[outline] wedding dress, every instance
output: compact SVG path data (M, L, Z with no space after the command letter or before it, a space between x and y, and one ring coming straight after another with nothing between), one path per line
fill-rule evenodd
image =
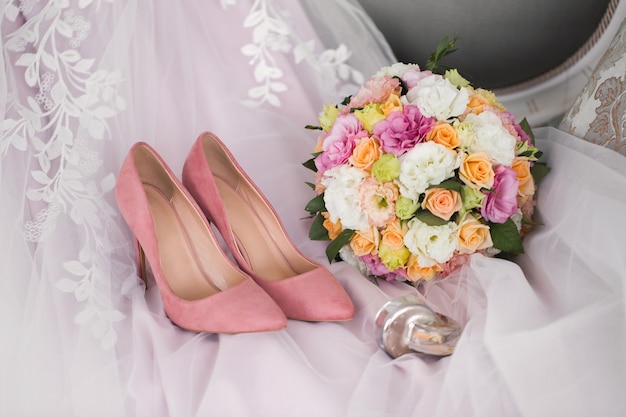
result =
M144 141L155 147L177 174L197 134L209 130L219 135L271 202L297 246L312 259L325 264L324 243L310 241L304 204L311 198L310 172L300 165L312 154L316 138L303 126L315 123L324 103L340 101L380 67L395 61L388 45L355 0L239 0L166 2L94 0L7 1L0 4L2 41L0 175L0 416L473 416L619 416L626 408L625 248L626 176L622 156L550 128L535 130L552 171L539 188L537 212L541 225L525 238L525 254L512 261L475 256L469 265L439 283L426 286L424 300L434 309L455 318L465 326L454 355L442 358L408 355L393 360L377 347L374 324L375 312L389 299L417 291L404 283L374 284L345 263L333 263L329 268L353 298L356 318L345 323L313 323L291 320L285 331L232 335L199 334L179 329L165 317L157 287L146 288L137 276L132 236L117 209L112 192L123 157L135 142Z

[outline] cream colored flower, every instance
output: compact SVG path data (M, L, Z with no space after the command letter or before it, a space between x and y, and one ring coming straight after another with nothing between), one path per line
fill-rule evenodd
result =
M325 205L328 212L330 221L335 222L341 221L344 228L355 230L366 229L369 225L366 216L360 206L358 190L360 185L367 176L364 172L356 168L345 165L341 165L330 169L325 172L320 182L325 187L324 196Z
M416 201L418 201L421 194L431 185L435 185L440 183L446 179L452 177L456 168L456 153L441 145L431 142L418 143L412 150L411 150L400 157L400 172L398 180L402 195Z
M404 238L404 242L407 247L413 254L417 255L419 264L423 267L430 267L437 263L444 263L451 259L457 247L457 238L456 234L457 226L454 222L448 222L447 224L439 226L430 226L415 218L408 222L409 229Z
M409 104L416 105L424 116L429 117L434 117L438 120L443 121L456 117L464 113L469 99L469 93L467 88L457 88L448 80L437 74L434 74L423 79L405 95Z

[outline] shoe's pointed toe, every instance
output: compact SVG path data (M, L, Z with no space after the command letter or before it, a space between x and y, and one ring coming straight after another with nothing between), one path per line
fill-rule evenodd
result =
M289 318L306 321L346 321L352 319L354 315L354 306L348 294L332 274L326 269L320 266L308 272L285 279L273 280L259 278L255 279L259 284L276 302Z
M268 294L251 280L245 280L240 283L226 290L201 300L183 303L176 299L170 300L164 299L165 311L172 322L185 329L199 332L232 334L281 330L287 326L287 318L281 309Z

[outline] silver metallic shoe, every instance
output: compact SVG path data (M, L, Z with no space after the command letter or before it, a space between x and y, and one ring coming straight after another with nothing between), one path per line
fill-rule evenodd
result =
M377 313L376 320L377 341L380 347L392 358L396 358L402 355L415 352L439 356L446 356L452 354L462 331L461 326L451 318L435 312L416 297L411 295L407 295L393 299L385 304Z

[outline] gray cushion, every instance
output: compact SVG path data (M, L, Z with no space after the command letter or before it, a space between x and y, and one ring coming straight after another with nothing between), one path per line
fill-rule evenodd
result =
M607 147L626 155L626 20L624 20L606 52L591 75L586 85L570 110L566 113L559 126L560 129L591 142Z

